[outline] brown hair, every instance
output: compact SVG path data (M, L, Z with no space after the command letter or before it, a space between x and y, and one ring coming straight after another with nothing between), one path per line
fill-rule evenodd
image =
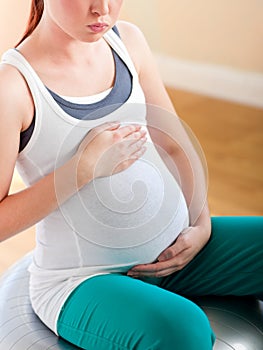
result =
M22 38L17 44L16 46L17 46L29 36L35 29L39 23L41 19L43 13L44 7L44 0L32 0L31 5L30 13L26 29L24 34Z

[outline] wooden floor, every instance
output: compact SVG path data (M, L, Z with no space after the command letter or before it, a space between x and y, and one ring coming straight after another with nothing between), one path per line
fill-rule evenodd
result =
M209 174L209 201L211 213L217 215L263 215L263 110L249 107L207 97L195 95L190 93L168 89L168 91L173 101L179 116L189 125L201 144L207 161Z
M235 104L228 102L177 90L168 89L178 114L190 127L200 142L206 157L209 173L209 191L208 195L211 213L215 215L263 215L263 163L262 159L263 141L263 110ZM0 274L15 261L33 248L34 244L34 229L30 229L0 244ZM12 186L13 192L23 188L23 184L16 173Z

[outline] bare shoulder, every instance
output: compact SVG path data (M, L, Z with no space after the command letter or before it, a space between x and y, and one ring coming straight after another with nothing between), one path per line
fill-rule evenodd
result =
M117 25L118 29L120 30L122 34L130 35L135 36L133 35L140 37L138 36L143 36L142 32L137 25L134 24L130 22L122 20L119 20L116 25Z
M0 166L1 172L0 195L0 201L8 195L16 160L18 154L21 130L25 127L27 114L30 108L30 104L27 90L27 86L22 76L16 69L9 65L0 63L0 68Z
M13 106L15 101L19 103L21 100L25 99L29 92L25 80L21 74L16 68L12 66L7 64L1 63L0 66L0 98L6 98L8 101L15 98L15 100L13 100Z
M140 71L143 62L142 62L145 57L145 55L148 56L151 54L148 44L143 33L138 26L129 22L125 21L117 21L117 27L120 33L121 38L125 45L135 65L138 72Z
M29 122L30 116L33 112L33 104L31 94L29 90L28 86L25 80L18 70L10 65L1 63L0 66L0 123L2 118L5 118L5 122L16 123L20 123L22 130ZM9 117L7 120L7 116Z
M137 70L141 86L144 92L147 103L159 106L164 109L174 112L173 106L163 83L161 75L155 58L141 30L136 25L121 21L117 23L117 25L122 39L128 50Z

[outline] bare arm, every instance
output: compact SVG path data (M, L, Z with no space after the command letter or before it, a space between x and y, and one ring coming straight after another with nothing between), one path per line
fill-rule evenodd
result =
M1 108L0 113L0 172L1 176L0 189L0 241L10 237L15 234L31 226L54 210L57 206L56 197L53 178L55 174L51 174L41 180L31 187L15 194L9 195L9 191L19 147L20 134L21 130L25 129L30 121L30 114L32 121L33 113L33 106L30 94L23 79L15 69L6 66L2 66L0 72L0 104ZM65 198L71 194L73 186L69 186ZM68 171L65 167L60 169L59 176L63 176L63 172Z
M0 242L20 232L33 225L58 208L57 190L60 193L59 204L63 203L77 191L95 177L110 175L116 163L120 165L113 172L121 171L130 165L144 153L145 132L137 125L122 127L117 123L105 124L96 128L88 134L80 146L78 152L66 163L55 171L46 176L28 188L17 193L9 195L9 191L19 147L20 132L29 125L33 116L33 103L26 84L18 72L10 67L0 67L0 172L1 176L0 187ZM96 175L94 171L97 160L105 151L111 149L111 160L116 162L110 165L103 163L100 168L96 167Z
M148 127L154 144L164 151L160 153L169 168L177 179L179 175L182 190L184 194L189 208L190 222L191 227L180 235L174 244L163 252L159 257L159 263L138 266L131 270L129 274L136 276L146 275L149 276L164 276L181 269L200 251L207 242L211 233L211 228L210 215L206 199L207 192L205 168L202 164L200 159L186 131L176 113L162 81L150 50L141 32L134 26L121 21L118 25L123 39L132 57L139 75L141 85L144 91L149 110L147 117Z
M201 213L200 208L197 202L203 201L203 207L206 202L206 192L207 188L206 173L206 164L202 164L198 151L202 152L200 147L199 151L194 147L189 137L189 133L193 135L188 127L177 116L171 101L167 93L162 81L151 52L141 32L134 26L121 21L118 26L122 30L121 35L126 44L135 63L139 76L141 85L144 91L148 108L147 123L153 142L159 149L164 151L161 154L170 169L178 179L178 174L176 174L176 168L179 170L180 181L189 209L191 217L191 223L194 224ZM171 159L176 166L171 165ZM132 42L129 38L133 38Z

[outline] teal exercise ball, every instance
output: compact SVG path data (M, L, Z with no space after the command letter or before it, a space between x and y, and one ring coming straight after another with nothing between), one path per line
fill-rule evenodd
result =
M29 274L27 270L33 255L29 253L8 270L0 279L0 350L73 350L78 348L58 337L45 326L33 312L29 298ZM204 310L207 315L217 338L215 343L214 350L263 350L263 303L259 300L248 298L226 297L217 297L207 296L193 300ZM177 349L171 345L171 350L188 350L186 349Z

